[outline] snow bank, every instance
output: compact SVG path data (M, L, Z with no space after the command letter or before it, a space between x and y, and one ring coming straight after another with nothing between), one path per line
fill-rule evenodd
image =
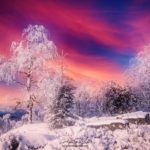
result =
M109 125L115 123L125 124L128 122L126 120L118 119L114 117L102 117L100 118L95 118L87 119L86 121L88 126L91 125Z
M128 127L128 121L126 120L121 119L117 119L114 117L102 117L100 118L99 118L95 119L97 118L92 118L88 120L86 120L87 124L86 122L87 127L95 128L106 127L104 128L109 128L111 130L121 129L126 127L127 125Z
M123 115L119 115L115 118L126 119L130 119L143 118L143 120L146 116L146 115L150 114L148 112L138 111L137 112L122 114Z
M126 126L128 126L129 123L138 124L138 123L141 124L150 124L150 119L149 114L148 112L136 111L138 112L128 113L112 117L101 117L85 118L84 121L85 121L87 126L90 127L96 127L94 128L103 127L107 127L111 129L112 129L112 126L114 126L113 130L114 129L119 128L119 125L121 129L122 128Z
M130 123L135 124L150 124L150 114L147 112L137 111L139 112L129 113L117 116L116 118L126 120Z

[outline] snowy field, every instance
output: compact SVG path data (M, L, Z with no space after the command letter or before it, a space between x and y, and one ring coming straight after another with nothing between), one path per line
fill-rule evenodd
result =
M11 130L0 137L0 150L9 150L11 144L13 145L18 144L18 150L28 150L32 149L43 150L97 150L122 150L126 149L131 150L150 150L150 125L146 124L133 124L128 121L128 118L141 119L145 117L148 113L140 112L135 113L126 114L114 117L87 118L78 120L74 126L65 128L59 129L50 130L47 125L48 124L42 123L35 123L22 126L16 129ZM111 129L109 125L116 128ZM118 127L118 123L122 128Z

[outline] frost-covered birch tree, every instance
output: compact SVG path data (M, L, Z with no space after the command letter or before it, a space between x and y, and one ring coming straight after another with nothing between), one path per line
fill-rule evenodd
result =
M44 26L40 25L29 25L23 32L21 41L17 42L13 42L10 50L11 50L12 54L11 58L7 60L5 59L1 59L0 68L0 76L1 80L6 81L6 83L17 83L23 86L24 90L27 94L26 100L29 113L29 117L28 120L31 124L32 120L32 112L34 103L37 99L36 95L36 91L39 87L38 88L38 83L41 79L46 69L46 62L49 61L53 60L57 55L57 51L56 47L53 42L49 40L49 36L48 32Z

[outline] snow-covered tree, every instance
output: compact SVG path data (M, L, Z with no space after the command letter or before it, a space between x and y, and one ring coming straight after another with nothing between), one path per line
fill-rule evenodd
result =
M130 86L135 93L139 98L140 99L139 103L139 107L142 109L149 109L150 107L150 45L146 46L145 46L143 50L138 53L131 61L131 63L129 67L125 73L125 74L127 78L127 82L128 86Z
M32 122L32 111L34 103L35 102L37 101L36 92L38 88L38 83L39 81L42 77L46 68L46 62L52 60L53 60L53 58L57 56L57 51L56 47L53 42L49 40L49 36L47 31L44 26L40 25L29 25L23 32L21 41L19 42L13 42L11 48L12 55L10 59L6 60L7 59L1 59L0 68L0 79L5 81L8 83L17 83L23 86L25 91L27 95L26 99L27 105L29 112L29 122Z
M107 87L104 93L104 98L103 96L104 100L102 105L103 109L103 112L109 114L113 115L116 114L126 113L129 112L134 111L136 110L137 100L136 96L127 88L126 87L122 87L114 82L109 82L111 83L108 83Z
M50 106L51 116L52 114L50 121L51 119L51 127L54 128L58 128L69 125L73 125L74 121L73 123L72 120L70 120L73 116L71 111L73 107L74 103L73 88L71 85L62 85L62 87L60 87L57 95L55 101L53 101L54 103Z
M87 89L84 85L85 84L79 84L81 85L77 85L77 87L75 91L75 98L76 110L76 114L82 117L85 117L86 115L89 111L88 106L89 108L90 101L90 97L89 93Z
M96 110L95 107L96 107L95 102L95 92L93 88L90 86L94 83L92 81L88 80L89 81L85 80L81 80L76 83L75 96L76 112L76 114L82 117L92 116L96 113L95 110Z
M105 91L104 86L100 86L96 91L94 96L93 99L95 103L94 102L95 106L95 114L98 116L102 116L104 114L103 110L104 96L105 95L103 95Z
M62 81L62 74L61 74L57 72L53 72L51 73L47 73L43 79L40 83L40 86L43 99L45 99L45 103L48 105L45 108L45 119L48 124L50 128L57 128L62 127L70 123L70 122L71 121L67 120L70 116L72 118L73 116L71 111L73 107L74 102L73 95L73 87L70 83L69 85L68 79L64 77L63 82Z

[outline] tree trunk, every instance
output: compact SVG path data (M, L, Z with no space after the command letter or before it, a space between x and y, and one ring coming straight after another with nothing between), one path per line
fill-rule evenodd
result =
M28 122L31 123L32 123L33 117L32 115L33 111L33 103L31 97L28 105L29 112L27 113L29 113L28 116Z
M79 100L77 103L77 112L80 117L81 115L81 105Z
M28 122L31 123L32 123L32 107L30 107L29 110L29 117Z
M31 72L29 68L29 72L27 76L27 83L26 83L28 94L29 94L28 103L27 108L28 106L28 114L29 112L28 117L28 122L31 123L32 123L32 114L33 106L33 102L32 97L30 92L31 90Z

